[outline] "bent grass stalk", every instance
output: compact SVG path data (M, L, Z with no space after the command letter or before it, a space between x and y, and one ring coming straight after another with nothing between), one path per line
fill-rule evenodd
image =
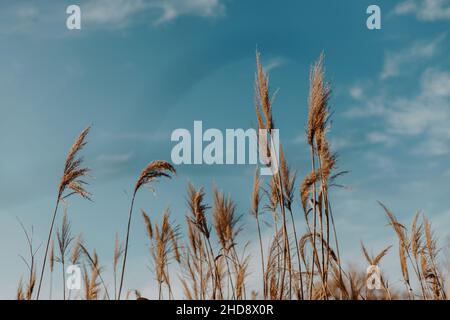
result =
M59 185L56 202L47 238L46 246L40 276L36 299L37 301L39 299L47 258L49 246L60 201L69 197L72 195L77 194L83 198L90 200L91 194L84 189L84 187L87 183L83 179L89 174L90 169L81 167L84 158L77 158L78 154L87 143L85 140L91 127L88 127L83 130L69 151L65 163L64 172ZM64 195L67 190L72 190L68 194Z
M165 161L161 160L155 160L146 166L142 171L137 181L134 189L129 212L125 244L124 255L121 274L118 296L120 300L124 277L127 258L128 250L128 246L130 233L131 221L134 203L137 191L143 186L149 184L154 181L158 178L162 177L171 178L171 174L177 173L173 166L169 163Z

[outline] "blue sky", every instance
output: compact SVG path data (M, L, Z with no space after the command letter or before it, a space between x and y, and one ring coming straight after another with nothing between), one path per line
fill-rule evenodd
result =
M71 198L68 210L73 232L82 233L88 247L97 249L102 263L110 271L115 232L124 233L132 186L141 169L152 159L170 159L170 133L177 128L192 129L194 120L201 120L206 128L251 128L256 122L253 104L254 58L256 47L261 51L264 65L269 72L272 89L279 89L274 108L274 116L290 165L299 172L298 182L308 171L308 153L303 137L306 118L309 67L324 50L326 74L333 86L331 105L334 112L330 137L332 146L339 154L339 169L352 171L340 180L350 188L333 192L333 204L346 263L362 261L359 244L362 239L374 252L395 243L377 199L382 201L396 213L401 221L409 222L418 209L429 215L443 243L450 227L450 203L448 192L450 149L450 0L364 1L332 1L140 0L95 0L77 1L82 11L82 30L70 31L65 28L66 7L75 1L21 1L3 0L0 5L0 148L2 152L0 171L0 298L13 298L18 280L27 270L18 255L26 253L26 244L17 219L34 228L36 244L44 242L66 153L78 133L88 125L93 125L84 156L93 173L89 188L95 198L93 203ZM244 218L246 231L243 240L254 238L254 222L247 216L254 166L178 166L178 176L172 181L163 181L156 186L156 196L145 190L138 195L137 205L158 218L165 207L170 206L174 217L181 225L186 212L185 199L187 182L205 186L209 194L214 184L232 196ZM127 286L152 293L152 275L147 269L149 257L141 217L136 213L133 225ZM375 3L381 7L383 29L371 31L366 28L366 7ZM386 258L386 268L393 271L389 277L394 284L399 278L397 261L393 255ZM296 211L300 224L302 215L298 205Z

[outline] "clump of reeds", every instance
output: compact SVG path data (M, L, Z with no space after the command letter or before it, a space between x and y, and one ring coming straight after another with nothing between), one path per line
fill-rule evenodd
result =
M220 248L220 258L224 260L227 270L228 278L232 293L231 297L235 299L244 295L245 295L245 286L243 282L245 279L245 272L246 268L245 263L241 262L235 247L236 243L236 238L242 229L238 224L241 216L237 215L235 203L228 197L216 189L213 190L214 198L213 215L214 229L219 241ZM232 269L230 266L229 260L232 264Z
M202 187L197 191L192 184L188 184L188 196L187 200L189 209L189 214L186 218L188 225L188 236L190 245L185 252L184 266L187 267L189 277L192 281L199 280L200 288L195 285L192 292L201 299L207 299L208 287L208 280L212 281L210 289L212 299L220 298L224 298L222 287L222 275L219 262L216 258L213 249L211 241L211 229L206 216L206 211L210 208L204 201L205 193ZM192 296L185 280L183 280L184 290Z
M331 151L327 136L329 127L331 86L325 79L323 53L311 69L306 136L311 162L310 171L299 186L299 204L304 214L306 229L304 233L298 233L296 213L296 172L290 168L282 144L278 151L274 146L277 139L272 111L273 98L270 94L268 76L262 65L259 51L256 55L255 100L258 129L266 130L266 137L258 136L258 150L266 160L262 165L271 170L272 176L264 180L257 171L254 176L250 211L256 221L261 259L263 299L365 299L394 299L406 297L413 299L446 299L444 277L438 261L439 248L429 220L418 212L414 217L409 230L399 222L391 211L381 204L399 241L398 255L406 294L395 292L383 275L381 279L382 291L372 292L366 288L368 274L351 266L347 271L342 268L337 235L330 198L330 187L334 185L333 180L343 172L335 174L337 156ZM145 228L150 242L150 253L158 286L158 298L174 299L172 266L177 264L185 299L243 299L260 297L256 291L247 292L248 288L246 281L251 257L245 255L246 244L240 245L237 238L243 229L235 201L214 187L212 208L205 202L205 190L189 184L187 199L189 211L186 217L186 241L182 241L179 226L170 220L169 210L165 211L159 224L153 222L149 215L142 211ZM77 156L86 144L87 128L82 132L69 151L60 183L47 241L36 298L39 296L47 258L50 264L50 299L51 295L54 261L62 264L63 298L66 299L65 278L65 265L68 258L72 264L82 263L84 291L83 297L87 300L110 299L108 287L102 276L103 270L95 250L90 253L79 236L74 244L66 211L56 236L59 254L55 254L52 238L54 224L60 202L75 193L89 200L91 196L84 188L89 169L82 166L84 160ZM114 287L114 299L120 299L123 287L134 202L138 190L161 177L169 178L176 173L175 168L166 161L157 160L150 163L141 173L134 187L129 211L125 242L123 247L116 233L113 259ZM36 280L35 256L38 250L33 248L33 228L30 233L21 225L26 235L30 257L28 261L21 256L29 271L26 281L20 280L16 294L17 300L33 299ZM273 233L266 249L263 239L263 212L271 213ZM363 256L371 266L377 266L390 249L390 245L376 255L371 255L362 243ZM146 300L139 290L126 290L126 299L132 294L139 300ZM122 254L123 258L119 286L117 286L117 271ZM72 244L72 253L67 256ZM290 222L285 218L289 214Z
M98 256L95 249L91 255L85 246L80 240L77 245L79 246L80 252L82 252L86 258L91 271L91 275L89 277L88 270L85 264L83 266L84 275L83 277L84 281L85 295L86 300L97 300L100 292L100 285L104 288L104 299L110 300L109 290L102 276L103 269L100 265L99 261Z
M258 130L265 130L266 136L261 138L258 134L258 143L259 153L265 155L268 160L266 164L271 170L273 175L271 183L272 201L271 209L275 220L277 213L277 208L280 207L281 219L281 228L283 236L282 254L281 259L282 266L280 266L281 273L279 299L283 299L285 295L285 284L287 278L287 295L290 299L292 296L292 283L293 273L291 261L292 262L289 236L287 228L286 213L286 203L285 198L286 194L290 195L290 192L283 183L287 181L282 178L280 170L279 161L280 156L274 145L276 140L273 129L275 129L272 113L272 100L270 96L268 77L262 65L259 52L256 52L255 101L256 106L255 110L258 123ZM288 273L288 279L286 276L286 270ZM278 229L276 223L274 228Z
M91 261L89 270L84 264L83 267L83 276L84 292L84 296L85 300L97 300L99 295L100 289L99 275L98 256L94 250L93 257L90 258ZM84 251L87 252L87 250ZM89 272L90 269L90 274Z
M280 298L281 292L280 280L281 276L281 266L282 252L280 249L283 245L283 239L282 230L277 230L274 235L269 248L267 257L266 262L265 272L263 276L263 282L264 290L266 293L265 299L275 300Z
M182 270L181 281L187 299L246 299L246 287L245 283L249 258L242 253L242 257L236 248L238 235L242 229L239 223L241 216L237 214L235 204L231 199L215 188L213 189L212 226L208 222L206 211L210 208L204 201L205 193L203 188L197 189L189 183L187 202L190 213L186 216L188 245L182 248L180 266ZM218 251L215 250L217 246L213 246L213 236L217 239Z
M202 236L192 221L188 218L186 218L188 245L187 247L182 248L181 270L185 272L180 276L180 280L183 287L183 291L186 298L190 300L204 300L207 296L209 276L212 280L212 288L214 288L216 283L214 277L211 273L207 273L208 267L205 263L205 254Z
M325 77L323 65L324 56L323 53L311 69L307 127L306 125L306 140L310 148L311 166L311 172L307 174L300 187L300 196L308 231L311 237L311 247L312 255L310 267L307 268L309 277L308 291L310 300L312 298L315 285L315 274L319 275L320 289L324 298L328 298L329 294L328 287L328 276L333 260L329 248L331 248L331 235L334 234L334 240L336 248L336 262L339 272L339 281L343 281L337 237L329 194L329 189L331 182L334 178L331 174L336 165L336 155L331 152L327 137L327 132L329 125L329 100L331 92L331 88Z
M433 234L429 220L422 214L422 222L419 221L420 214L417 212L412 221L410 234L404 225L399 222L391 211L381 203L380 204L383 208L396 235L399 241L399 255L400 265L405 285L411 300L417 297L425 300L430 299L439 300L446 299L446 295L445 286L443 282L442 272L439 270L437 260L438 253L437 242ZM415 293L413 289L409 269L412 268L414 274L420 287L420 294Z
M168 208L163 215L162 221L160 227L157 222L153 225L148 215L143 210L142 213L150 243L150 251L158 284L158 298L163 299L163 285L167 286L169 299L174 299L169 273L169 265L172 259L180 263L181 259L178 242L179 234L179 226L173 224L170 220L170 211Z

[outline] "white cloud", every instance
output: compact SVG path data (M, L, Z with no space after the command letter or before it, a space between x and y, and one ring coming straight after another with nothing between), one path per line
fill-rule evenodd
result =
M99 27L114 29L123 29L138 21L150 23L157 25L172 21L182 16L193 16L207 18L219 17L225 14L224 0L85 0L80 3L82 19L82 25L84 29ZM44 1L38 5L31 3L23 3L19 1L12 1L7 4L0 4L0 35L29 34L60 36L67 30L61 26L61 13L66 13L59 7Z
M344 149L346 149L350 147L355 146L355 143L350 137L334 136L330 138L330 144L333 150L340 151Z
M387 146L391 146L395 144L395 138L391 135L381 132L374 131L367 134L367 140L369 143L378 144L383 144Z
M222 4L220 0L164 0L160 1L151 1L154 7L164 10L162 16L154 22L157 24L163 23L174 19L180 16L185 15L194 15L204 17L213 17L221 15L224 13L225 9L224 5Z
M350 108L342 114L348 118L361 118L371 116L377 116L382 115L385 111L385 98L383 94L378 96L369 98L364 100L364 107L359 106Z
M422 78L422 86L425 94L432 96L439 97L450 97L450 76L448 72L444 72L431 68L427 69Z
M394 161L389 157L383 154L369 151L364 156L368 162L372 166L376 168L381 172L386 173L393 172L394 170Z
M403 72L402 68L417 62L418 61L431 58L438 52L439 46L444 39L446 35L442 35L429 42L420 41L415 43L411 46L405 49L398 52L387 52L385 59L383 69L380 75L380 79L386 79L392 77L398 76Z
M356 100L361 100L364 96L364 91L362 87L358 85L355 85L350 88L349 93L352 98Z
M409 96L381 95L369 98L367 104L361 107L352 109L345 114L349 117L380 117L385 124L383 133L377 132L368 133L367 140L373 143L380 143L390 146L402 137L407 138L416 138L417 144L412 153L434 156L442 156L450 153L450 72L428 67L422 74L420 80L420 91L415 95Z
M128 26L132 19L139 14L153 12L156 14L160 13L158 17L153 20L153 24L161 24L175 19L181 16L190 15L204 17L214 17L222 15L225 11L225 7L220 0L96 0L92 0L82 7L83 15L87 22L102 25L118 27Z
M161 142L165 142L170 141L171 132L160 130L156 130L152 132L115 132L105 131L100 134L100 138L107 140L124 140L144 142L154 142L152 143Z
M298 145L306 145L306 140L305 133L301 133L295 137L291 140L292 143Z
M393 13L399 15L414 14L419 20L426 21L450 20L450 0L406 0L395 7Z
M127 162L132 159L133 155L132 153L124 153L122 154L102 154L97 157L97 160L101 162L116 163L123 163Z
M429 140L423 142L418 145L417 146L417 147L413 149L413 153L416 154L420 155L437 156L442 156L447 155L450 151L450 149L448 141L445 141L433 139L429 139Z
M129 18L146 8L145 2L142 0L98 0L96 1L91 1L82 7L83 20L88 23L107 24L116 24L123 25L127 23Z
M387 120L392 131L399 134L412 136L427 133L439 139L450 139L450 126L448 126L450 119L450 100L446 99L449 95L448 88L442 88L439 80L444 79L449 80L450 73L430 68L423 72L420 85L421 89L418 95L411 97L401 97L394 100L387 113L388 115Z
M403 2L402 2L395 7L394 9L394 13L398 15L402 15L414 13L417 9L417 5L415 1L408 0Z
M2 6L0 10L0 34L4 34L23 33L32 30L34 26L43 24L42 17L40 10L34 4L24 3L14 3L14 5L8 6Z
M28 19L33 18L39 15L39 11L38 8L32 5L23 5L16 8L15 12L18 18L23 19Z
M282 66L283 65L287 62L287 59L286 59L282 57L275 57L271 59L265 64L264 68L266 72L270 72L270 71Z

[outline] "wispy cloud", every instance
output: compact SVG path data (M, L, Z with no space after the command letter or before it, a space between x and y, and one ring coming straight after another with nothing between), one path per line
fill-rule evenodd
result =
M441 45L446 37L446 33L441 35L429 41L420 41L396 52L389 52L386 56L385 62L379 79L375 81L369 90L364 90L360 83L355 84L348 92L349 96L361 105L348 109L343 115L349 119L356 118L363 118L378 119L383 122L380 127L384 129L371 130L365 134L365 143L382 145L386 147L391 147L407 141L408 137L415 143L410 149L412 154L431 156L441 156L450 154L450 103L450 71L441 68L429 67L431 58L436 58L443 47ZM422 68L417 85L418 89L416 94L408 95L395 93L386 84L385 79L397 76L404 76L412 67Z
M409 97L401 97L394 100L392 104L391 108L387 109L388 118L387 119L392 131L399 134L412 136L427 133L439 139L450 139L450 128L448 124L450 120L450 102L448 98L449 93L442 89L439 79L447 79L450 75L448 72L430 68L424 71L421 77L420 86L421 89L417 96Z
M447 139L429 139L427 140L422 142L415 147L412 151L415 154L419 155L438 156L442 156L446 155L450 153L450 150Z
M419 61L432 58L438 52L439 46L445 38L445 34L430 41L419 41L414 43L409 47L399 51L395 52L388 52L386 55L383 68L379 78L385 79L401 75L405 67L410 66L410 65Z
M349 93L351 97L355 100L361 100L364 96L364 89L359 85L354 85L349 89Z
M15 10L15 14L16 14L18 18L25 19L31 19L38 16L39 15L39 11L38 8L33 5L27 4L26 5L22 5L17 7Z
M82 6L83 20L87 23L92 23L104 25L104 24L120 26L124 26L128 24L131 17L145 9L147 5L145 1L141 0L99 0L88 2L86 5Z
M222 15L225 11L225 7L221 1L222 0L165 0L161 1L155 1L154 6L163 10L163 15L154 23L158 24L170 21L180 16L185 15L194 15L204 17L216 17Z
M43 24L43 19L40 14L41 12L36 5L29 3L15 3L12 5L2 5L0 11L0 34L5 34L22 33L31 30L34 26Z
M282 57L275 57L273 58L268 60L264 67L267 73L273 70L282 66L287 63L287 59L286 59Z
M394 14L399 15L403 15L412 14L416 16L419 20L425 21L429 21L450 20L450 0L406 0L397 5L394 9Z
M383 144L387 146L393 146L396 142L396 138L391 135L387 134L383 132L375 131L367 133L367 140L369 143L376 144Z
M216 17L224 14L226 8L220 0L94 0L90 0L83 8L83 16L87 23L97 24L104 26L110 26L118 28L128 26L133 18L143 14L148 14L152 15L151 22L156 25L171 21L179 17L188 15L204 17Z
M364 156L367 161L374 167L380 171L384 173L388 173L393 172L395 167L393 159L388 156L384 154L368 151Z
M110 140L135 141L144 142L151 142L153 143L170 141L171 132L167 131L163 131L159 130L160 131L146 132L111 132L107 131L103 132L99 135L101 139Z
M346 149L350 147L355 146L355 140L350 137L336 136L331 138L330 139L330 144L333 150L340 151L344 149Z
M434 156L439 156L449 154L450 134L450 92L450 73L436 68L427 68L421 75L419 86L420 90L416 95L404 96L381 94L370 98L366 105L352 109L346 113L346 117L379 117L384 123L384 132L374 132L367 134L368 141L372 143L381 143L387 146L392 146L398 138L414 138L417 143L412 153Z
M102 154L97 157L97 159L99 162L106 163L123 163L127 162L132 159L133 155L130 151L129 153L115 154Z
M448 72L447 72L432 68L428 68L424 73L422 79L422 86L424 94L431 96L440 97L450 97L450 76Z
M211 18L223 16L226 10L223 0L83 0L79 2L81 12L83 29L88 31L92 27L114 29L123 29L137 23L145 23L159 25L173 21L182 16L193 16L205 18ZM65 12L64 4L55 5L52 1L35 3L31 2L10 1L10 2L0 4L0 34L6 35L23 34L35 34L38 29L42 34L61 35L65 30L63 20Z
M343 116L349 118L363 118L371 116L378 116L382 115L385 111L385 97L382 93L373 97L373 96L364 100L364 107L361 107L361 105L355 106L357 107L352 107L347 110L343 112Z

